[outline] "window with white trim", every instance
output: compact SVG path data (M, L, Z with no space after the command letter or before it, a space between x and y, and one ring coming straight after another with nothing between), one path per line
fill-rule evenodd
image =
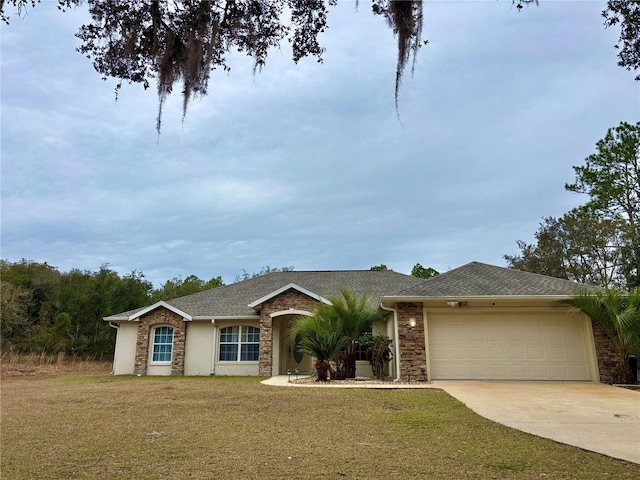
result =
M368 349L362 346L361 342L357 342L356 351L355 353L356 357L356 361L368 361L369 359ZM372 330L368 330L361 335L373 335L373 334Z
M223 328L220 332L219 357L219 361L258 361L259 353L260 329L255 327L241 325Z
M167 326L161 326L154 329L152 357L152 363L171 363L172 356L173 336L173 327Z

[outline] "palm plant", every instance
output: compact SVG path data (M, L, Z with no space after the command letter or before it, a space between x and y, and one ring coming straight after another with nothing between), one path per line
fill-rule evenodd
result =
M315 358L316 373L320 381L326 380L328 374L334 379L355 378L355 356L358 338L372 327L383 316L383 312L369 304L365 294L359 297L345 289L341 289L341 296L331 298L331 304L320 303L313 316L301 316L293 323L292 332L301 337L298 350Z
M640 289L627 293L613 288L593 292L581 292L568 302L575 311L579 311L585 314L601 327L605 333L611 340L616 351L619 363L617 375L619 381L629 381L632 375L628 364L629 356L633 348L638 346L640 331Z
M380 309L371 305L368 300L366 294L358 296L346 289L340 289L341 296L332 298L331 310L336 319L341 330L346 338L344 348L337 357L336 368L336 376L341 379L355 377L356 369L356 358L357 342L363 333L371 330L374 324L382 318L385 314Z
M344 346L346 339L343 333L339 328L334 315L329 306L321 304L314 316L301 316L293 323L292 328L293 333L300 336L300 341L297 347L299 351L315 358L314 365L318 381L327 381L329 373L333 379L335 375L335 371L332 367L330 362L335 359Z

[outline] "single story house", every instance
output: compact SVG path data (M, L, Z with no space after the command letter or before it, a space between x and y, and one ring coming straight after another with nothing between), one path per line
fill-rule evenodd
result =
M296 351L296 341L288 328L297 315L312 315L319 302L328 303L343 287L357 294L366 293L371 302L381 307L388 314L374 326L373 333L387 335L393 342L394 357L390 365L390 375L398 380L479 379L608 381L616 365L613 350L604 332L584 315L573 313L563 302L586 286L569 281L475 262L426 280L390 271L303 271L277 272L104 318L117 332L113 373L140 375L278 375L297 370L302 373L312 372L312 360ZM357 361L357 375L371 375L368 361Z

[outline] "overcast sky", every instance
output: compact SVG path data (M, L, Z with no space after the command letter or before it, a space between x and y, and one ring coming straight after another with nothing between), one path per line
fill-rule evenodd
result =
M126 84L115 103L114 80L102 81L88 60L74 50L80 42L73 36L87 15L82 9L60 14L54 2L45 2L1 30L1 144L2 258L13 261L25 258L54 265L64 272L72 268L96 270L105 262L122 274L138 269L156 286L170 278L194 274L205 280L221 275L228 284L244 269L251 273L265 266L294 266L296 270L364 269L381 263L407 274L416 262L443 272L474 260L504 266L503 254L518 253L516 239L531 241L543 216L560 216L587 199L565 191L564 184L574 179L572 166L581 165L610 127L640 120L639 85L633 74L617 66L614 47L620 31L603 28L601 14L605 1L541 1L539 6L516 11L510 1L426 2L423 36L430 44L419 52L413 78L407 73L399 98L399 121L394 106L396 41L383 19L371 14L368 0L361 0L358 12L349 0L330 10L329 30L320 37L326 51L322 65L309 58L294 66L288 46L272 53L263 72L252 77L250 60L235 55L230 74L214 71L207 97L193 102L182 124L180 96L172 96L165 107L161 137L156 134L157 97L154 90Z

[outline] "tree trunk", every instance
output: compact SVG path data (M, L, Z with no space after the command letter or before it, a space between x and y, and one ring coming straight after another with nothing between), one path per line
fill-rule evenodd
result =
M336 364L335 379L340 380L351 378L355 378L356 374L356 361L355 352L342 351L338 356L336 360Z
M324 360L316 360L315 364L315 368L317 377L317 381L323 381L321 382L327 381L330 373L334 373L328 361Z

